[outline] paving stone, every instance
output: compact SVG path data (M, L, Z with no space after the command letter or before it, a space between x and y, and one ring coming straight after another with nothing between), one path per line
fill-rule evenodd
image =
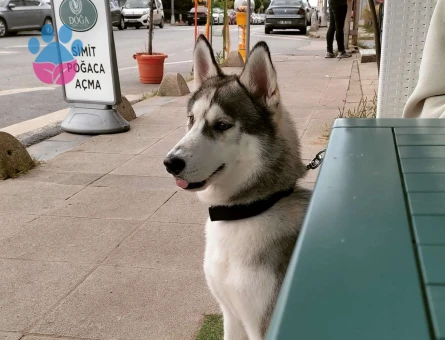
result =
M110 154L92 153L71 151L60 155L44 164L39 167L40 170L47 170L55 172L68 172L89 173L106 174L118 167L133 157L133 155L119 154Z
M93 182L102 176L104 174L84 173L55 172L49 171L41 171L37 168L32 171L22 175L14 180L19 181L28 181L43 182L60 184L67 185L78 185L85 186Z
M14 214L0 214L0 240L1 240L15 233L20 230L26 225L30 222L39 216L34 215Z
M289 110L288 108L288 111L291 116L294 120L299 119L303 120L307 120L311 118L313 114L314 110L312 107L303 109L299 108L295 108L292 106L291 105Z
M310 143L316 145L323 145L321 146L327 145L328 140L327 136L332 127L333 123L335 119L312 119L309 124L303 137L301 141L303 143Z
M148 221L140 228L120 245L110 256L105 263L107 265L114 265L158 269L201 271L201 267L196 266L203 261L205 240L203 224L165 223Z
M51 140L47 140L33 145L27 148L28 153L35 159L39 161L46 161L74 148L84 142L76 141L65 141Z
M152 221L182 223L192 223L201 224L205 223L208 218L208 207L201 203L194 193L180 191L175 193L175 195L168 200L165 204L150 217L151 222Z
M61 141L70 142L74 141L79 142L83 142L88 140L93 137L90 135L86 135L76 134L65 132L63 132L47 140L52 141Z
M69 185L62 185L51 183L24 181L14 181L10 180L0 184L0 197L5 198L0 205L0 214L13 213L17 214L40 215L65 202L70 197L82 190L85 186Z
M162 155L138 155L133 158L124 164L114 170L111 174L116 175L143 176L147 176L164 177L171 178L171 175L167 172L163 163L166 155L160 154Z
M297 129L303 129L305 130L309 124L310 123L310 119L305 119L293 118L294 124L295 125Z
M21 340L54 340L55 338L51 336L32 335L26 335L26 336L20 339ZM59 336L55 339L60 340L85 340L85 339L69 337L70 338L63 337L59 337Z
M62 262L85 263L97 263L104 260L109 253L136 227L140 226L140 222L116 220L95 219L43 216L29 223L26 227L0 242L0 257L7 258Z
M313 114L312 117L312 118L319 119L334 118L334 119L338 117L340 113L339 109L324 109L320 108L322 109L316 109Z
M0 340L17 340L21 339L23 335L21 333L13 332L15 333L9 332L0 332Z
M315 187L315 183L311 182L299 182L299 186L305 189L313 191Z
M202 314L210 314L219 312L217 307L206 286L203 274L198 271L174 271L121 267L101 266L94 272L72 293L67 297L40 322L32 331L37 333L94 339L137 340L164 340L193 339L202 319Z
M20 230L30 222L39 216L34 215L14 214L0 214L0 240L1 240L11 235Z
M97 181L90 185L92 186L99 187L106 187L119 188L129 190L144 190L148 191L153 190L170 190L177 191L179 188L175 184L174 178L151 177L145 176L135 176L117 175L113 175L109 174L104 176Z
M132 220L145 220L158 209L173 195L174 191L170 190L155 190L151 191L105 187L87 187L86 189L68 200L56 208L48 212L47 215L56 216L88 217L93 218L119 219Z
M171 130L177 129L180 126L186 124L187 118L185 112L178 111L167 115L159 111L157 111L140 117L132 123L132 130L137 131L141 130L147 133L153 132L156 128L156 126L163 125L167 125L171 127ZM166 135L164 134L161 136L157 135L157 138L162 138ZM151 128L152 125L155 128ZM174 109L177 110L177 108Z
M146 149L142 154L142 155L155 156L163 156L165 157L172 148L178 143L178 139L174 137L166 137L155 144ZM181 134L184 135L185 133L181 128Z
M160 139L155 137L150 137L150 134L142 130L134 131L131 130L125 134L107 135L103 135L95 137L75 148L74 151L101 153L124 154L138 154L157 142Z
M30 326L45 314L55 304L62 298L68 294L87 274L91 267L86 265L58 262L27 261L12 259L0 259L0 296L0 329L7 331L15 331L19 332Z

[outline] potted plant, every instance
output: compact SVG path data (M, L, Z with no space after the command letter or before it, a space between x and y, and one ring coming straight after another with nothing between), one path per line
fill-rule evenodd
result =
M154 4L155 0L151 0L150 3L149 21L148 40L148 52L137 53L133 55L133 58L137 60L139 69L140 79L141 83L148 84L160 84L163 78L164 66L164 61L168 56L163 53L153 53L152 45L153 35L153 20Z

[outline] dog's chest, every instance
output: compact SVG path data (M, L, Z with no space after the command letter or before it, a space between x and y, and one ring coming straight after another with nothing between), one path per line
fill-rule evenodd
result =
M208 222L206 226L206 246L204 266L207 279L213 281L214 285L225 291L232 289L237 290L243 290L249 283L253 271L257 272L260 265L258 261L260 255L264 248L264 241L271 236L266 234L269 226L256 222L257 223L234 222Z

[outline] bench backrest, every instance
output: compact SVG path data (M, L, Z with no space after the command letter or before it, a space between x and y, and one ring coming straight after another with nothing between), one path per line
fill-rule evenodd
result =
M413 91L418 81L418 74L425 41L431 19L437 0L387 0L384 5L383 32L379 81L377 113L377 118L401 118L406 101Z

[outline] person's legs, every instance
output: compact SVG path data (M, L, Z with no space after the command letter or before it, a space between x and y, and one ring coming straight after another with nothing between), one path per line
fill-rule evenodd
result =
M347 5L343 6L339 6L334 8L333 10L334 14L334 18L336 30L336 39L339 53L344 52L345 52L344 41L344 29L345 21L347 13Z
M327 52L333 53L333 44L335 31L336 31L334 15L331 7L329 7L329 11L330 17L329 26L327 32L326 38L327 42Z

